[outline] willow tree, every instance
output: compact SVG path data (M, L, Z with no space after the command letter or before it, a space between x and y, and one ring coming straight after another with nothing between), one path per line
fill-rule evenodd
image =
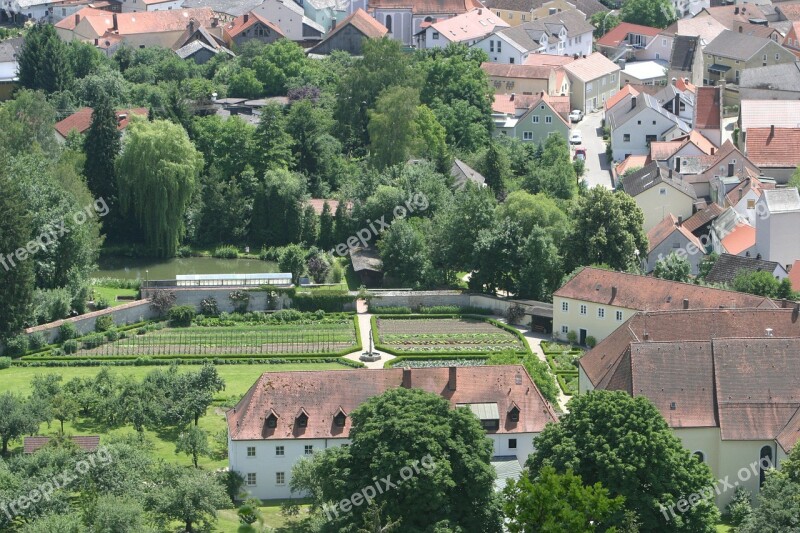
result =
M128 128L121 152L116 162L119 202L124 214L132 216L142 233L145 244L159 257L174 257L180 239L184 231L184 214L203 167L203 157L195 148L182 126L163 120L148 121L134 120Z

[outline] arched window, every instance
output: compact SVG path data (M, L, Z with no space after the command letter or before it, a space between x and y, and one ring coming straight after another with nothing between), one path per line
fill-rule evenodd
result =
M705 457L703 452L701 451L696 451L693 453L694 457L699 461L697 462L704 463L705 461Z
M390 15L386 15L385 24L386 27L389 33L392 33L392 16Z
M759 480L760 486L764 484L765 478L765 471L773 466L773 454L771 446L764 446L761 448L760 455L759 467L760 473Z

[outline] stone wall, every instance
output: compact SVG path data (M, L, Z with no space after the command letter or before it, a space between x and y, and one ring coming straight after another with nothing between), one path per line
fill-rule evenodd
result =
M138 300L115 307L97 311L70 318L33 327L25 330L26 335L36 332L43 333L48 343L52 343L58 340L60 326L64 323L69 322L74 324L79 334L85 334L94 331L96 321L99 316L112 315L115 325L121 326L155 318L156 314L151 308L148 300Z

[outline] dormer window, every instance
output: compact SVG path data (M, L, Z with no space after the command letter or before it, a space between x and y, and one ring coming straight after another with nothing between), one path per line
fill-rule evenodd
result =
M334 417L334 423L336 427L344 427L346 422L347 416L343 409L340 407L336 413Z
M278 418L274 412L271 412L267 417L265 421L266 427L272 429L276 428L277 426L277 422Z
M308 424L309 417L307 413L304 408L301 408L295 419L297 427L302 428L306 428Z
M518 408L514 405L509 412L509 418L511 422L518 422L519 420L519 416L520 412Z

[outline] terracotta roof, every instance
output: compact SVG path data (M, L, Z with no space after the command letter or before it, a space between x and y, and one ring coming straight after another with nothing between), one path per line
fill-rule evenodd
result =
M67 30L74 30L77 25L76 20L79 21L88 16L106 17L110 20L112 16L110 12L90 7L87 6L79 10L72 15L65 17L54 25L57 28ZM111 26L106 26L107 28Z
M655 161L666 161L680 149L685 143L681 141L656 141L650 143L650 158Z
M194 9L187 9L165 10L149 12L135 12L115 14L117 25L116 33L123 36L146 33L155 33L185 30L192 18L200 25L206 27L212 27L216 16L210 8L196 8Z
M259 22L265 26L268 27L282 37L285 35L280 28L276 25L255 11L251 11L248 13L236 18L224 27L226 33L232 38L236 37L241 33Z
M700 250L704 250L704 247L698 238L682 226L678 224L678 220L674 215L670 213L660 222L649 231L647 235L649 243L648 253L649 253L676 231L682 234L687 240L693 244Z
M747 132L745 144L745 150L749 159L760 168L797 167L800 163L800 128L774 128L774 131L769 128L750 128Z
M308 371L263 373L237 405L226 413L231 440L347 438L353 423L348 415L344 427L336 427L333 419L340 408L350 414L365 401L386 391L406 385L442 395L454 406L458 404L495 403L502 419L497 434L540 433L547 423L556 421L556 414L540 393L522 366L479 366L481 367L392 369L370 370L346 370L338 372ZM506 416L513 402L520 410L519 423L512 423ZM302 408L308 415L307 427L301 428L295 424L295 418ZM265 419L272 410L277 417L277 428L266 428ZM448 389L451 372L455 375L455 391Z
M774 338L800 337L800 319L793 308L784 309L700 309L640 312L634 315L580 359L579 364L592 384L600 388L606 385L631 344L647 340L655 342L705 341L715 338L729 337L735 338L764 336L766 328L772 328Z
M706 154L710 155L714 155L717 147L707 138L703 134L696 130L692 130L689 135L687 142L692 142L699 149Z
M796 21L800 21L800 4L789 4L785 5L781 4L776 5L776 10L780 11L787 20Z
M501 113L509 115L514 115L517 109L528 109L536 102L540 99L539 95L504 94L495 94L492 106L493 113Z
M778 443L787 454L788 454L800 439L800 408L798 408L794 415L779 434L776 439Z
M570 56L546 54L530 54L523 64L531 66L561 66L576 61L574 57Z
M761 197L761 191L765 189L775 189L775 183L763 183L756 177L746 177L736 186L731 189L725 196L728 204L732 206L737 204L740 200L738 191L741 189L741 196L746 195L751 189L755 193L757 197Z
M668 185L681 192L693 199L697 199L697 196L692 186L685 182L679 174L675 174L670 170L656 161L653 161L641 169L624 178L622 185L622 190L629 195L634 197L662 183Z
M637 310L659 310L682 309L686 298L690 309L703 309L723 307L730 308L775 308L776 304L768 298L737 292L666 280L650 277L589 267L585 267L575 276L555 292L554 296Z
M625 40L628 34L632 33L654 37L659 34L662 30L652 27L622 22L615 27L598 40L596 44L600 46L613 47L619 47L621 42Z
M693 84L688 81L688 78L678 78L676 81L676 86L679 90L684 91L688 91L693 93L697 93L696 92L697 87Z
M685 221L684 220L683 227L691 232L695 232L697 230L710 223L723 212L723 208L716 203L712 203L705 208L695 213Z
M91 125L93 109L88 107L83 108L55 124L55 129L65 139L72 130L76 130L82 134L88 130ZM129 123L129 117L133 114L143 116L147 116L149 111L145 108L133 108L135 109L118 110L116 113L118 121L118 130L123 131Z
M616 176L623 176L628 170L636 168L642 168L651 162L650 155L630 155L615 167Z
M730 30L736 29L740 25L750 25L750 18L763 18L763 13L758 10L756 6L742 5L730 5L726 6L718 6L705 8L703 11ZM697 18L701 18L705 16L702 11Z
M477 0L371 0L368 7L371 12L377 9L411 9L413 14L449 14L456 15L477 8L484 8Z
M588 82L606 75L619 71L620 67L615 63L611 61L599 52L595 52L585 58L579 59L571 63L566 64L564 67L568 72L583 82Z
M42 436L23 437L23 450L25 454L30 454L34 453L49 443L51 439L50 437ZM98 448L100 441L100 436L70 436L69 438L76 446L85 451L93 451Z
M755 228L747 224L738 224L731 229L731 231L721 240L721 244L728 253L736 255L744 252L756 245L756 232Z
M731 283L737 276L742 271L749 273L763 271L771 273L783 268L779 263L750 257L744 257L723 253L718 258L709 272L706 277L706 281L712 283Z
M720 97L721 91L719 87L697 87L694 112L694 128L701 129L720 129L721 117Z
M353 13L338 23L334 29L326 35L323 42L328 40L339 31L348 25L351 25L368 38L380 38L386 35L389 30L383 25L361 8L359 8Z
M497 28L506 28L510 25L493 12L485 8L480 9L473 9L465 13L449 18L432 23L431 26L445 38L452 42L461 42L481 38L493 32Z
M609 110L628 96L637 96L640 94L638 90L626 83L619 91L609 98L608 98L604 104L605 110Z
M314 210L317 215L321 215L323 211L325 202L327 202L329 206L331 215L333 215L338 207L340 201L333 199L316 199L312 198L312 199L307 200L306 205L310 205Z
M792 267L788 273L788 277L792 285L794 291L800 290L800 258L793 263Z
M498 77L522 79L548 79L556 68L551 66L536 66L513 64L485 62L480 65L482 69L489 77Z

